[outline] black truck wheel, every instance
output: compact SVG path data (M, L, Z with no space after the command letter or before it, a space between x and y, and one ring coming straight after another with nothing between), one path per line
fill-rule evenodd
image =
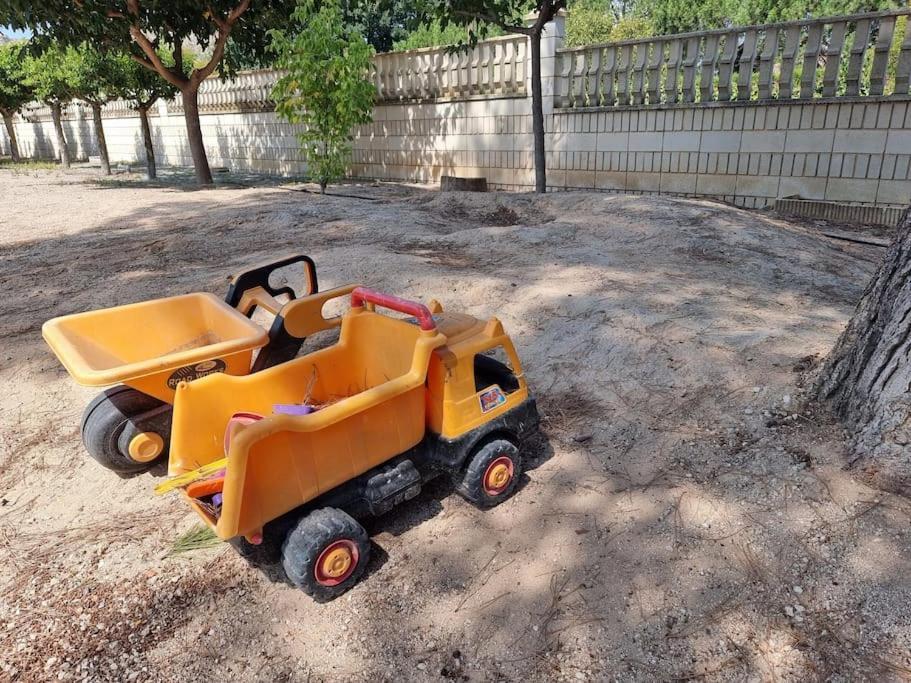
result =
M506 439L495 439L478 446L470 457L460 481L457 481L457 490L465 499L482 508L493 507L509 497L514 490L521 472L521 459L517 446Z
M169 425L170 406L157 399L129 387L118 386L99 394L88 406L84 412L81 431L84 445L91 457L108 469L122 474L137 473L148 469L168 451L169 430L162 427ZM154 426L137 422L137 418L144 416L154 410Z
M327 602L337 597L352 587L364 572L370 556L370 542L366 530L348 514L336 508L321 508L308 513L287 536L282 551L282 564L290 581L318 602Z

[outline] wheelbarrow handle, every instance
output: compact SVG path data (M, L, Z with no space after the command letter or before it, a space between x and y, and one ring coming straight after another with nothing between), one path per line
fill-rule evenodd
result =
M431 313L427 306L418 302L408 300L364 287L357 287L351 294L351 307L363 307L366 301L388 309L411 315L418 319L421 330L435 330L436 326Z
M318 291L316 268L313 259L306 255L296 254L275 261L253 267L233 276L225 301L233 307L237 307L246 291L258 286L274 297L285 293L292 299L299 298L291 287L272 287L269 283L269 278L274 271L296 263L303 263L305 267L308 291L304 295L309 295Z

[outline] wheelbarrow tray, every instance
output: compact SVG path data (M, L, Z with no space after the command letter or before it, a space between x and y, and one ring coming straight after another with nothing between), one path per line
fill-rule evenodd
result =
M267 344L269 333L222 300L209 293L193 293L54 318L43 325L41 334L76 382L88 386L102 386L125 383L168 402L172 402L175 388L182 379L190 380L214 372L241 374L248 372L253 351Z

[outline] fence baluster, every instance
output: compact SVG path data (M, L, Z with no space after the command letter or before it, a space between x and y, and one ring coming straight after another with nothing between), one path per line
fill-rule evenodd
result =
M615 94L614 81L617 62L617 52L616 48L612 46L608 46L604 52L604 62L601 72L599 89L602 94L602 99L601 103L605 106L614 106L615 102Z
M648 62L647 79L648 86L647 91L649 104L658 104L661 100L661 90L660 85L661 67L664 61L664 55L665 41L657 41L651 44L651 55Z
M731 85L733 70L733 65L736 56L738 40L738 32L731 32L725 36L722 54L719 60L718 73L718 101L727 101L731 99Z
M774 66L775 60L777 56L779 44L779 32L777 28L772 28L765 31L764 42L763 48L760 56L759 73L759 89L758 96L760 100L770 99L772 96L772 90Z
M630 100L629 91L630 69L632 62L632 46L628 44L620 47L618 66L617 93L618 97L618 104L622 106L628 105Z
M599 90L601 66L601 48L594 48L586 51L588 59L588 67L586 71L585 94L586 106L597 106L600 102L600 90Z
M679 38L670 42L668 53L667 70L665 85L665 98L667 103L676 103L678 99L677 86L678 70L680 65L683 46L683 43Z
M814 95L819 53L821 45L822 32L823 26L821 23L813 23L808 26L808 35L804 52L802 73L800 79L800 86L799 97L802 99L812 99Z
M649 50L650 44L646 43L635 44L635 55L634 59L635 63L633 74L633 84L632 93L634 105L641 105L644 101L644 86L645 68Z
M869 94L875 96L883 95L885 86L886 74L889 58L889 54L893 39L895 24L895 17L887 17L880 18L878 35L874 48L874 54L870 78Z
M714 74L717 60L717 56L720 39L718 35L711 34L706 37L700 79L700 102L708 102L714 100Z
M896 68L894 95L907 95L909 92L909 84L911 84L911 20L906 19L904 39Z
M857 96L860 91L860 85L864 56L869 40L871 23L869 19L862 19L857 22L854 34L854 40L852 45L846 80L846 95L851 96Z
M585 83L583 76L586 70L586 63L588 55L588 51L583 50L574 52L572 83L572 107L584 106L585 102Z
M755 62L758 40L758 30L750 30L745 33L743 45L737 71L737 100L747 100L751 98L752 80L753 67Z
M847 29L847 22L835 22L832 26L829 42L824 51L825 61L822 95L824 97L831 97L836 94L838 85L841 56Z
M700 38L697 37L687 39L685 46L685 55L683 63L683 101L687 103L695 102L696 96L696 64L699 58Z
M779 85L779 99L788 99L792 98L793 78L794 70L797 52L800 44L801 30L799 26L787 27L785 34L785 43L782 55Z

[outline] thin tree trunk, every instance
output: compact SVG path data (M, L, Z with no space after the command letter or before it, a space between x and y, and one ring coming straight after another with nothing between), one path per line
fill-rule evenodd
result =
M911 494L911 208L901 221L897 237L886 254L883 262L862 296L854 315L827 360L816 387L817 397L827 402L848 429L853 452L852 461L868 480L890 490Z
M143 139L146 157L147 179L151 180L157 178L156 162L148 115L148 111L150 104L145 105L140 105L138 109L140 118Z
M10 152L13 163L17 163L21 160L13 119L13 112L3 111L2 114L5 126L10 142Z
M51 108L52 118L58 145L60 162L62 167L66 169L70 169L70 157L69 150L66 138L64 134L62 123L62 107L60 103L51 103Z
M204 145L199 117L198 104L198 84L191 84L182 92L182 99L190 149L198 182L203 185L212 185L213 181Z
M96 102L90 102L93 118L100 158L101 170L103 175L111 175L111 171L108 151L103 126L101 111L101 104Z
M546 193L546 167L545 140L541 72L541 30L537 25L530 36L531 50L532 119L533 123L534 157L535 177L535 192L540 193Z

